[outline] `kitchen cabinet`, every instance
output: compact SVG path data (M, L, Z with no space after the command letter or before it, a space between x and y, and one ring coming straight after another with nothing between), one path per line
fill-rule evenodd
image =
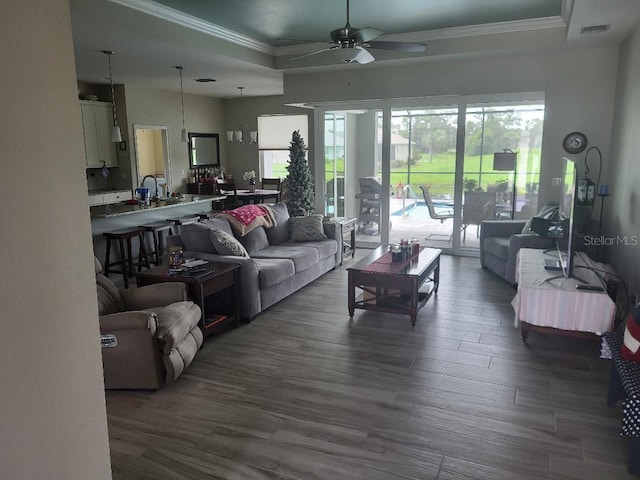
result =
M120 191L117 191L89 194L89 205L92 206L105 205L110 204L114 204L133 199L133 195L132 191L128 190L124 190Z
M113 117L112 104L103 102L80 102L82 118L86 160L86 168L101 168L106 165L108 167L113 167L117 166L117 162L116 145L111 140L111 134L113 123Z

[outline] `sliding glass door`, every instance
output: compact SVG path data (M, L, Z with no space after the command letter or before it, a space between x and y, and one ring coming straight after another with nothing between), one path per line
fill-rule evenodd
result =
M421 106L411 106L408 100L394 102L376 107L338 110L320 110L316 119L322 119L321 146L315 151L323 160L314 164L321 171L322 184L315 184L324 191L324 215L358 218L357 245L366 247L399 242L401 238L416 238L424 245L440 248L454 254L477 255L479 250L479 227L482 221L529 217L536 212L544 112L543 95L524 94L522 99L480 102L459 98L456 103L436 103L424 99ZM514 163L494 162L495 153L505 154Z
M452 248L454 225L454 201L456 158L457 107L446 108L392 109L391 116L390 156L390 183L392 190L390 201L390 222L392 226L389 236L391 243L397 243L402 238L415 237L424 243L428 241L432 245L448 249ZM380 163L376 171L382 176L382 169Z
M542 130L544 115L544 106L541 102L532 103L519 102L506 104L491 103L467 105L466 112L465 148L463 172L463 195L460 249L465 250L478 250L479 224L484 220L495 219L529 219L537 210L537 199L541 158Z

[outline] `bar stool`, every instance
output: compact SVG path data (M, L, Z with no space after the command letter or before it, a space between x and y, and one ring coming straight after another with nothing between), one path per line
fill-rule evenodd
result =
M150 265L147 254L144 241L144 229L140 227L132 227L103 233L107 240L104 267L104 274L107 278L110 273L122 273L125 289L129 287L129 277L135 276L134 267L137 267L139 272L142 267L150 268ZM112 240L116 241L119 248L120 258L114 262L110 261L111 247ZM132 238L138 238L139 243L138 260L134 262L132 251ZM112 266L120 266L120 270L112 268Z
M176 228L173 231L174 234L180 234L180 226L198 223L200 220L200 216L196 214L192 215L181 217L168 219L169 222L173 222L173 224Z
M144 229L145 232L151 233L153 249L149 253L150 262L156 265L162 264L162 260L165 250L165 240L164 235L169 236L172 232L172 228L173 224L167 221L159 221L139 226L139 227Z

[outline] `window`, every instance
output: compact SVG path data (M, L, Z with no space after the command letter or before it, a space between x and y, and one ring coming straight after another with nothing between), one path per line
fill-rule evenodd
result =
M258 117L258 145L260 160L260 173L261 177L273 178L283 178L287 176L287 172L286 168L289 158L289 149L292 131L299 130L302 137L306 144L308 140L308 119L307 115L270 115Z

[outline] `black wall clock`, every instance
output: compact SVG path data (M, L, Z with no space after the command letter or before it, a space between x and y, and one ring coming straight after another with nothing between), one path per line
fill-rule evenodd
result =
M579 132L574 132L567 134L563 141L563 147L566 152L570 154L576 154L580 153L586 149L588 143L587 138L583 133Z

